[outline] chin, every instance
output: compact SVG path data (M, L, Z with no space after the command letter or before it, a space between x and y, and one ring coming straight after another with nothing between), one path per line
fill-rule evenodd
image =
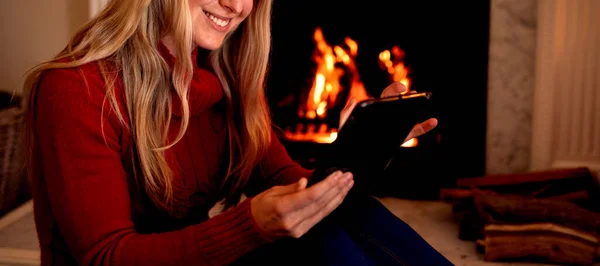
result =
M207 50L215 50L221 47L222 42L216 43L197 42L196 42L196 45L200 48Z
M199 47L208 50L215 50L221 47L223 43L224 39L225 38L214 36L205 36L203 37L197 36L201 38L195 38L195 44Z

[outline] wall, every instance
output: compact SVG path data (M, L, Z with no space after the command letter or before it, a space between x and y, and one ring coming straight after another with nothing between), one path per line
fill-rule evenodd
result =
M528 171L530 163L531 143L532 108L533 94L535 83L535 64L537 21L537 0L491 0L490 42L488 74L488 99L486 161L486 174L508 173Z
M88 2L81 0L2 0L0 6L0 36L2 36L0 54L0 90L17 91L21 90L23 74L30 68L41 61L49 59L61 50L77 27L86 21L89 13Z

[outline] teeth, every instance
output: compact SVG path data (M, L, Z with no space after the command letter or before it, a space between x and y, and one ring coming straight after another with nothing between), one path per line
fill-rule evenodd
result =
M228 25L230 21L231 20L223 20L218 18L207 12L204 13L216 24L222 27L224 27Z

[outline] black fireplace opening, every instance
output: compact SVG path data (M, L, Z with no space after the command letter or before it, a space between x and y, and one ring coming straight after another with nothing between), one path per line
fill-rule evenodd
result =
M453 187L457 178L483 176L485 170L487 83L490 1L411 1L403 0L352 2L337 0L318 1L312 0L298 1L274 1L272 28L272 50L267 85L267 95L275 126L281 129L280 139L293 159L309 169L313 164L315 155L328 147L327 143L291 140L284 134L285 130L294 129L307 120L299 118L298 109L308 98L307 93L313 83L317 66L313 58L316 47L313 37L316 29L321 29L324 38L331 46L344 44L346 37L356 42L358 49L354 62L365 89L371 96L378 96L391 81L389 73L383 69L379 58L382 52L397 46L404 52L404 65L409 69L410 89L417 92L432 91L432 113L439 121L437 128L417 139L418 146L399 148L377 190L378 194L415 198L437 198L440 187ZM324 121L334 128L337 124L336 108Z

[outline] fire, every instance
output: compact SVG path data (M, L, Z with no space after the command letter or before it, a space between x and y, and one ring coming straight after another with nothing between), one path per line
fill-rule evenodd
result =
M340 84L340 80L345 76L351 77L351 81L348 96L343 104L346 104L352 97L359 101L369 98L363 84L360 79L355 63L355 59L358 52L358 46L356 42L347 36L344 41L344 47L338 45L331 47L324 38L321 28L317 27L313 36L317 48L312 58L318 66L305 108L299 111L299 115L311 120L318 118L322 119L327 116L327 111L335 105L339 94L342 90L347 89Z
M410 91L411 80L408 76L409 70L404 64L404 60L405 52L397 45L392 47L391 51L387 50L382 51L379 55L380 66L382 70L387 71L390 75L390 80L394 82L399 82L404 85L407 89L402 93L405 94ZM402 144L403 147L414 147L418 145L418 140L414 138L409 140Z
M306 126L301 124L297 125L295 132L287 131L286 134L288 138L293 140L312 141L323 143L331 143L337 138L337 128L330 128L323 122L329 111L336 105L346 105L353 97L358 101L367 99L370 97L366 91L364 86L361 80L355 63L355 59L358 53L358 43L349 37L345 37L343 45L336 45L332 47L324 38L321 28L317 27L313 35L313 39L316 45L316 48L312 58L317 67L312 86L309 92L308 98L305 105L301 106L298 112L298 116L312 122ZM338 98L343 91L345 97L342 102ZM341 80L349 80L348 84L342 84ZM313 124L321 122L318 128Z
M298 113L299 117L308 122L299 123L294 130L289 129L285 132L287 139L298 141L312 141L320 143L330 143L336 140L338 129L329 127L325 121L329 111L336 106L345 105L353 98L359 101L367 99L371 97L367 92L361 80L355 61L358 51L358 43L349 37L345 37L343 44L332 46L325 40L321 28L317 27L314 32L313 37L316 47L312 58L317 66L310 91L306 103L300 106ZM408 69L404 67L403 61L404 53L399 47L395 46L391 52L387 50L379 54L380 64L390 75L391 79L400 81L409 89L410 83L408 76ZM416 146L416 139L411 139L402 146Z
M389 73L392 81L398 81L406 86L407 90L404 92L407 93L410 89L410 80L408 76L409 70L404 64L404 60L405 52L398 46L393 46L392 51L386 50L382 51L379 55L380 64L381 68Z

